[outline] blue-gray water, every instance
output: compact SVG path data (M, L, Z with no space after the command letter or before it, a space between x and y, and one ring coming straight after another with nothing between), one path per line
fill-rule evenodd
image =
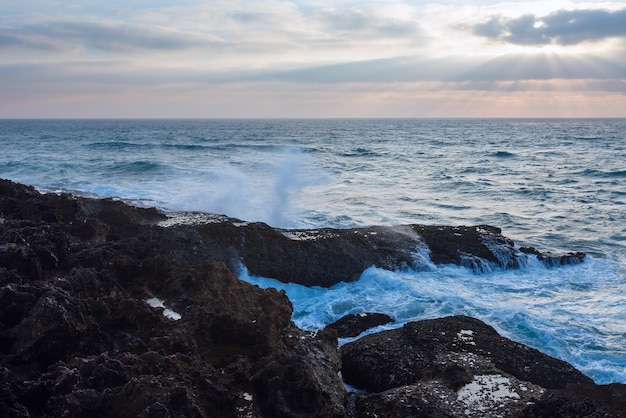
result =
M346 314L364 310L386 312L401 322L453 314L467 314L485 320L503 334L574 364L600 383L626 381L626 120L390 120L0 120L0 177L33 185L44 191L72 191L106 197L116 197L169 210L195 210L224 214L246 220L259 220L281 227L343 227L413 223L468 225L486 223L501 227L518 245L531 245L543 250L585 251L590 255L584 264L550 269L534 263L515 271L492 271L478 276L460 267L444 266L421 272L389 272L371 267L358 282L322 289L280 284L268 278L241 276L262 286L285 287L295 307L294 319L302 328L315 329Z

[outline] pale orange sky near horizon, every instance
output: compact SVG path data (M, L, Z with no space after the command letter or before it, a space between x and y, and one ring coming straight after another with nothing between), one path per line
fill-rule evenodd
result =
M538 2L454 1L444 3L397 1L207 1L185 0L174 3L162 1L108 2L85 1L76 4L53 0L25 0L0 3L0 118L79 118L152 117L190 118L255 117L626 117L626 2L591 2L569 1Z

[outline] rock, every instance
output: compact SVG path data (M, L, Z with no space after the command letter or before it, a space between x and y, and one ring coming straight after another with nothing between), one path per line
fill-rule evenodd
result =
M527 254L531 254L536 255L538 260L542 261L545 265L549 267L558 266L569 264L578 264L584 261L586 254L581 252L569 252L562 254L557 254L550 252L541 252L533 247L520 247L520 252Z
M567 363L548 356L536 350L498 335L493 328L476 319L462 316L408 323L402 328L369 335L342 346L342 375L347 384L373 393L369 395L357 395L355 402L357 416L374 416L371 411L398 416L408 412L430 416L460 416L481 416L491 410L491 416L502 416L511 411L521 412L533 399L541 397L548 389L564 389L570 384L594 385L591 380ZM411 409L401 409L411 405Z
M614 383L606 385L584 384L570 384L565 389L547 391L542 398L525 408L518 416L522 417L535 418L551 416L566 417L596 417L607 418L626 417L626 385Z
M13 339L12 351L14 362L36 364L43 369L57 361L67 359L68 354L75 350L86 332L88 327L84 303L80 299L72 297L66 292L57 288L52 288L45 293L41 295L19 324L10 329L8 333L9 337Z
M207 257L225 262L233 270L238 269L242 262L252 274L310 286L331 286L342 281L356 281L363 271L374 265L389 269L407 268L415 264L414 253L420 244L417 235L409 228L397 228L375 227L364 229L341 230L333 229L307 230L279 230L262 223L247 223L228 218L203 221L195 217L195 225L173 225L168 227L169 235L180 234L180 241L193 239L196 243L193 254L176 252L181 263L195 263L198 259ZM171 245L175 253L177 245Z
M57 226L48 224L38 224L28 221L18 220L20 221L5 221L0 227L3 232L3 241L0 245L0 267L10 270L14 270L18 274L24 274L30 277L41 277L42 271L55 269L62 262L69 244L67 237Z
M264 401L265 406L261 411L268 416L307 416L342 417L347 415L345 407L346 393L339 378L338 373L341 367L341 360L336 344L336 333L323 331L314 336L292 330L283 341L287 349L281 351L283 355L269 359L252 377L251 381L255 386L256 392ZM304 356L309 362L297 362L296 355ZM323 370L328 373L318 373Z
M393 319L388 315L380 313L371 313L365 312L363 313L347 315L325 327L336 331L339 338L348 338L357 336L368 329L393 322Z
M466 385L455 391L440 380L425 380L412 385L403 386L376 393L354 396L354 417L359 418L383 416L388 417L407 417L412 416L430 418L451 417L507 417L511 416L529 403L533 403L536 397L541 396L541 387L519 381L512 376L496 375L478 375Z
M501 235L501 229L488 225L448 227L440 226L427 226L417 225L412 227L424 241L430 251L430 256L434 264L453 264L462 265L480 271L486 268L485 263L491 263L502 268L513 268L518 267L517 256L513 241Z
M366 396L362 395L356 396L354 410L353 414L355 418L398 417L448 418L455 418L449 406L440 406L441 401L438 396L443 392L432 390L424 390L419 383L415 385L398 387L384 392L371 394Z
M180 263L195 263L206 257L225 262L232 270L237 270L242 262L252 274L307 286L321 286L328 287L338 283L357 280L365 269L374 266L390 270L405 269L429 269L431 264L457 264L479 272L500 268L506 269L519 267L523 258L529 256L516 248L513 241L501 235L501 229L487 225L471 226L438 226L412 225L343 229L326 228L309 230L277 229L262 223L249 223L223 216L184 213L171 216L169 220L159 223L170 231L167 236L173 237L178 233L180 241L194 241L193 253L184 253L176 249L178 244L170 246ZM557 256L536 251L547 264L581 262L584 258L584 253L570 253Z
M493 328L476 319L463 316L457 316L438 319L412 322L399 329L372 334L342 346L342 373L346 382L356 387L376 392L411 384L433 376L442 376L447 366L453 363L469 371L471 376L481 373L497 371L511 375L521 380L541 385L545 388L563 388L570 383L593 383L590 379L567 363L548 356L536 350L498 335Z
M156 225L167 218L153 209L134 208L113 200L96 200L60 195L40 195L32 188L0 180L0 373L0 416L22 417L37 416L133 416L345 416L346 391L339 377L340 361L336 334L330 331L316 335L299 330L291 321L292 307L285 294L274 290L264 290L241 281L224 265L193 249L203 242L185 237L183 232Z

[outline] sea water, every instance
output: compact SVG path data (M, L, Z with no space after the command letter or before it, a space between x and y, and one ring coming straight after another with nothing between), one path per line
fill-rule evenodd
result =
M88 196L117 198L170 211L204 211L287 228L349 227L414 223L457 225L492 224L519 245L530 245L546 251L584 251L589 255L583 264L549 268L533 259L519 270L492 269L480 275L458 266L430 266L419 271L387 271L371 266L356 282L338 284L330 288L310 288L249 275L243 268L241 279L263 286L285 289L294 306L293 320L303 329L316 330L346 314L367 311L388 313L396 322L373 331L398 326L408 321L458 314L474 316L495 327L501 334L571 363L599 383L626 382L626 119L520 120L342 119L338 120L0 120L0 177L36 186L41 191L67 191Z

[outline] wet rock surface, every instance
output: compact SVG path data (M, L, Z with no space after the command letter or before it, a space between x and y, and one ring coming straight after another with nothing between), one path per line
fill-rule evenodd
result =
M527 417L595 417L626 416L626 385L595 385L592 380L567 363L548 356L536 350L498 335L493 328L476 319L464 315L409 323L402 328L368 335L342 346L342 374L345 382L367 393L351 395L356 417L391 416L456 417L506 417L510 416Z
M391 334L373 334L339 349L333 326L316 333L303 332L291 322L292 307L284 293L243 283L233 273L242 261L253 273L289 280L309 254L305 267L326 274L317 284L330 285L339 278L348 279L373 264L393 269L416 265L415 249L429 246L433 262L457 262L478 267L483 260L498 260L503 267L512 268L520 254L492 227L428 227L370 228L351 230L282 230L214 215L194 214L167 216L155 209L131 207L119 201L81 198L64 194L41 194L31 188L0 179L0 417L159 417L163 416L280 417L423 416L473 416L488 406L497 412L508 408L522 416L605 416L623 416L624 385L598 386L566 364L516 343L500 339L485 325L468 317L445 319L445 338L433 322L409 324ZM343 375L356 385L369 389L369 394L347 394L340 376L343 355ZM512 251L491 251L499 244ZM360 371L359 364L370 367L370 374ZM529 401L525 408L518 408L521 399ZM387 346L383 352L375 348L379 343ZM392 378L385 369L395 370Z
M329 287L340 282L356 281L368 267L374 266L390 270L407 269L428 269L431 264L453 264L465 266L477 272L498 268L508 269L518 268L531 253L550 267L564 264L579 263L585 259L585 253L552 254L534 249L524 252L519 251L511 240L501 235L501 229L489 225L469 226L443 226L409 225L389 227L376 226L365 228L337 229L327 228L307 230L290 230L273 228L263 223L250 223L222 216L187 213L169 215L169 219L159 224L170 228L170 237L178 232L180 241L195 240L194 254L178 254L179 259L195 263L198 259L207 257L225 262L231 269L237 270L242 262L252 274L307 286L320 286Z
M541 385L546 388L560 389L571 383L593 383L590 379L567 363L557 360L529 347L500 336L493 328L474 318L459 316L408 323L401 328L369 335L342 347L343 368L342 372L346 382L357 387L376 392L415 383L430 376L448 374L451 386L468 383L474 375L487 373L490 369L508 374L525 381ZM450 358L458 359L454 363L458 367L450 368Z
M347 315L332 323L326 326L326 328L333 329L337 334L338 338L346 338L355 337L367 330L378 326L388 324L395 321L387 314L367 312L363 312L363 313Z

